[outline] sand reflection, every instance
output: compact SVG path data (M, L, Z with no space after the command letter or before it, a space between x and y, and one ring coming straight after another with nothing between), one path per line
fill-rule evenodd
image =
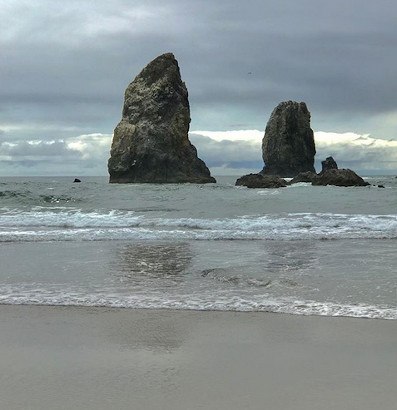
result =
M117 262L119 275L123 276L126 279L132 279L157 278L161 279L166 278L177 279L182 277L191 263L192 257L190 246L188 243L163 244L163 243L140 243L136 244L130 244L124 247L119 253Z
M314 241L308 242L305 247L304 241L280 241L270 242L266 242L266 258L264 261L265 272L280 274L296 273L304 271L312 267L318 259L316 252L317 245Z

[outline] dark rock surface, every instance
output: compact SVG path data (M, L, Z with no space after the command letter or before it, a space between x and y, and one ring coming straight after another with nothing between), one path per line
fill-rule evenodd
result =
M351 186L366 186L370 184L365 181L353 171L349 169L329 169L323 172L322 172L313 180L312 185L319 185L323 186L327 185L344 186L346 187Z
M310 114L305 103L301 102L286 101L279 104L273 111L267 124L264 137L262 143L262 154L265 165L262 173L268 175L277 175L283 177L294 177L301 172L315 172L314 165L315 147L313 130L310 127Z
M197 157L196 148L189 142L188 133L190 121L190 110L186 85L181 79L179 67L173 54L167 53L158 57L148 64L126 89L122 118L115 129L111 150L111 156L108 162L108 169L110 176L110 182L123 183L182 183L186 182L201 183L216 182L203 161Z
M75 178L73 182L75 183L79 183L82 181L80 179L76 178Z
M327 170L330 169L338 169L338 166L332 156L329 156L331 157L327 157L324 161L321 162L322 166L322 171L319 173L321 174Z
M260 174L251 174L245 175L237 179L235 185L238 186L245 186L249 188L275 188L286 187L287 185L285 180L276 176L263 175L259 173Z
M309 171L305 172L301 172L290 181L289 184L300 183L298 182L312 183L315 178L317 178L317 174L313 172Z

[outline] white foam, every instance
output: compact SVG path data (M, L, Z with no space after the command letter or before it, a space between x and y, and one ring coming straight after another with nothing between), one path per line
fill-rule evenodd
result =
M397 215L332 214L328 213L297 213L256 216L244 216L233 218L202 219L196 218L151 218L138 215L132 211L98 211L84 212L78 209L47 211L36 210L19 212L12 211L4 212L0 215L0 241L83 240L156 239L227 240L239 239L244 240L294 240L325 239L397 239Z
M84 212L79 209L60 207L52 207L51 210L44 210L40 206L30 211L12 211L5 212L0 215L0 226L9 227L69 227L73 228L96 227L122 227L132 225L142 218L132 211L120 211L116 210L104 211L96 211Z
M257 311L303 315L336 316L364 318L397 319L397 308L390 306L378 306L362 304L353 305L305 300L296 300L289 298L275 298L265 299L261 296L253 296L248 299L239 296L225 294L216 296L197 293L193 295L165 295L160 292L153 292L149 294L123 295L110 291L98 291L94 293L86 293L82 290L76 289L51 289L39 287L23 290L20 286L4 285L0 289L0 304L56 305L63 306L98 306L124 308L169 309L201 310L238 311Z

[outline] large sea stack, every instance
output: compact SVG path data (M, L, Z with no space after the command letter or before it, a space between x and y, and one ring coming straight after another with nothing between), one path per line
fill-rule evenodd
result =
M282 177L293 177L302 172L315 172L314 165L315 147L313 131L310 126L310 114L305 103L301 102L286 101L288 102L281 102L273 111L265 129L265 134L262 143L262 154L265 166L261 173L268 175L276 175Z
M108 162L108 168L111 183L203 183L216 182L203 161L197 157L197 149L189 142L188 133L190 121L190 110L186 85L181 79L178 63L173 54L167 53L158 57L148 64L126 89L122 118L115 129L111 150L111 156Z

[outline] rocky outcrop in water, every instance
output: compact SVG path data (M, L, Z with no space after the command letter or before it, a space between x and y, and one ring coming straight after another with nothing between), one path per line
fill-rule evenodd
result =
M275 188L286 187L287 185L285 180L276 176L265 175L259 174L248 174L237 179L235 185L238 186L245 186L249 188Z
M173 54L167 53L158 57L148 64L126 89L122 118L115 129L111 149L111 156L108 162L108 169L110 176L110 182L121 183L182 183L186 182L201 183L216 182L203 161L198 158L196 148L189 142L188 133L190 121L190 110L186 85L181 79L178 63Z
M331 185L348 187L351 186L366 186L370 184L365 181L353 171L349 169L338 169L336 162L334 161L332 157L328 157L325 161L322 161L322 171L318 174L310 172L300 173L288 183L292 184L300 182L310 182L314 185L321 186Z
M313 180L312 185L322 186L331 185L347 187L354 186L366 186L370 184L365 181L353 171L349 169L328 169L323 171Z
M366 186L370 184L365 181L358 175L353 171L349 169L339 169L337 164L331 155L321 162L322 166L322 169L320 173L316 175L312 182L312 185L322 186L331 185L347 187L354 186Z
M310 127L310 114L305 103L301 102L286 101L279 104L273 111L267 124L264 137L262 143L262 154L265 166L261 173L268 175L275 175L283 177L293 177L302 172L310 171L315 172L314 165L315 147L313 130Z

